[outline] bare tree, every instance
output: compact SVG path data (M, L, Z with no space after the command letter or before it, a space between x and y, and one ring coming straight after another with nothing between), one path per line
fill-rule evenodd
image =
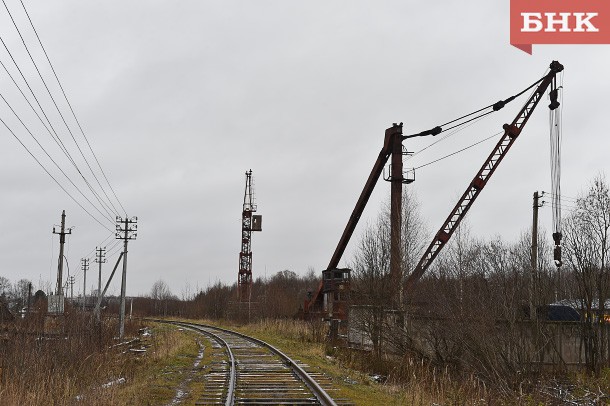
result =
M577 280L579 297L584 313L583 328L582 333L584 342L586 363L593 372L599 373L603 363L607 361L605 319L605 303L608 298L610 283L608 268L608 255L610 251L610 192L604 175L598 175L593 181L586 194L578 199L576 204L577 208L567 220L564 227L565 241L565 256L572 269Z
M151 294L150 296L154 303L154 310L155 314L163 314L165 317L167 314L168 306L168 300L172 299L173 296L167 284L162 280L157 280L153 285L151 289Z
M400 296L398 303L402 303L404 282L397 290L389 276L390 256L390 207L386 201L375 222L367 225L360 238L356 252L350 264L353 271L352 281L353 301L357 306L351 314L350 323L366 335L371 341L375 355L381 358L381 349L385 340L397 351L402 352L408 338L401 320L403 308L393 309L394 300L390 293L398 291ZM424 247L425 241L425 227L419 213L419 205L413 193L405 189L402 205L402 261L403 281L414 268Z
M4 298L6 299L8 295L9 297L11 287L11 283L10 283L9 279L3 276L0 276L0 298Z

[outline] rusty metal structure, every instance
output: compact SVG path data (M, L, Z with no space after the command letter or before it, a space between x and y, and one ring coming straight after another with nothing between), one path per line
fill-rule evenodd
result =
M390 277L392 281L393 291L389 292L396 308L400 310L403 300L402 293L408 293L422 276L450 238L520 133L546 91L551 86L549 109L553 110L559 107L555 77L564 68L559 62L553 61L547 74L522 92L470 114L420 133L404 136L402 132L402 123L396 124L386 130L383 148L382 148L346 226L317 290L304 304L305 318L314 315L322 315L326 320L343 322L348 318L346 300L349 296L349 270L336 268L341 258L388 159L392 156L390 175L385 179L391 182L391 244ZM400 250L402 185L414 181L413 172L406 172L412 176L405 176L402 160L404 154L402 142L409 138L434 135L474 120L471 119L444 129L443 126L454 123L475 114L481 113L478 117L497 111L530 89L534 90L511 124L504 124L504 133L434 238L413 272L407 277L404 286L403 280ZM334 298L342 298L335 302Z
M254 201L254 193L252 183L252 170L245 172L246 178L242 213L241 242L241 250L239 254L238 289L238 302L245 303L250 303L252 279L252 257L251 240L253 231L262 231L262 216L258 215L253 215L257 210L257 206Z
M457 203L425 252L414 270L407 279L405 285L405 292L409 292L422 276L439 253L446 244L460 223L495 171L498 166L522 131L547 89L551 86L550 96L551 100L550 109L555 111L559 106L557 96L555 76L565 68L558 61L553 61L550 65L550 70L540 81L533 92L512 122L503 126L504 132L500 139Z
M401 239L401 215L402 187L404 183L411 183L415 178L405 176L403 168L403 148L402 141L410 136L405 137L402 133L402 124L394 123L391 128L386 129L384 143L371 172L359 197L332 257L327 267L323 272L323 279L314 295L304 303L304 314L323 314L324 318L341 322L347 319L347 303L349 295L350 269L337 269L340 260L349 242L379 178L390 156L392 157L389 174L385 179L391 183L391 248L390 273L395 291L390 293L397 306L399 305L399 289L402 276L400 243ZM435 130L429 134L436 135Z

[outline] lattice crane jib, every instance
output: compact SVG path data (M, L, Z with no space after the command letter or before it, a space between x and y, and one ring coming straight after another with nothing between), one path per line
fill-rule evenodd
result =
M241 302L250 302L252 279L252 249L251 240L253 231L262 231L262 216L252 214L257 211L257 206L255 202L252 178L252 170L245 172L245 186L242 215L241 242L241 250L239 256L238 289L238 300Z
M380 153L334 253L329 264L327 271L331 271L336 268L351 237L374 186L381 173L384 166L392 152L390 146L395 140L397 147L404 139L426 136L434 136L466 124L486 115L502 109L506 105L533 88L534 90L511 124L504 124L504 134L462 196L437 234L416 267L403 286L405 291L409 291L424 273L445 245L484 187L520 133L548 88L551 88L549 108L553 111L559 106L557 96L556 75L564 69L558 61L552 61L549 73L521 92L476 111L426 131L410 135L402 135L402 123L387 129L384 145ZM321 281L316 292L305 302L304 310L305 314L316 312L321 308L325 282ZM554 234L556 263L560 264L560 249L561 233L556 230ZM408 179L401 176L403 183L409 183Z
M532 94L517 115L511 124L503 125L504 133L499 141L450 214L437 233L412 273L407 279L405 285L405 290L409 291L422 276L450 238L494 172L497 167L519 135L548 88L555 90L554 82L557 74L563 70L563 66L558 61L553 61L550 66L549 73L542 78ZM555 110L559 105L555 92L550 94L551 100L550 109Z

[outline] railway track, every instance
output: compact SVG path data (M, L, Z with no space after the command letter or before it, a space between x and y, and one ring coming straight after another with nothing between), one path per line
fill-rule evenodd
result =
M307 372L308 366L294 361L279 350L260 340L232 331L206 325L181 322L154 320L159 322L170 323L180 327L192 330L209 337L213 343L212 354L213 361L205 378L203 392L194 404L201 405L321 405L329 406L352 404L344 399L335 400L327 393L334 391L331 380L321 373Z

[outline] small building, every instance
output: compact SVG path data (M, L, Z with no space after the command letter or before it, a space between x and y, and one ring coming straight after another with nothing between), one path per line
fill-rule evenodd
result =
M579 314L581 319L585 319L586 308L585 299L564 299L557 302L551 304L548 306L564 306L569 307L575 310ZM604 307L603 316L606 323L610 323L610 299L606 299L604 302ZM591 309L596 316L600 308L598 299L593 299L591 305Z

